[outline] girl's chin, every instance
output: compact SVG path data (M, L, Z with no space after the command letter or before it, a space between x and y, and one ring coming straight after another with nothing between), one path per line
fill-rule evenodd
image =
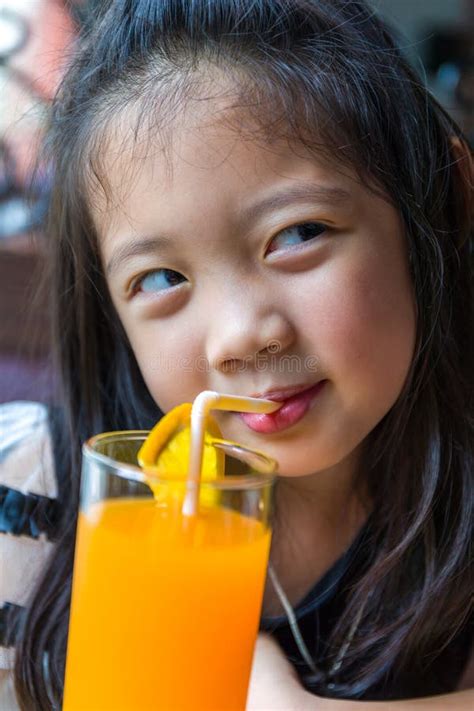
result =
M277 475L282 478L297 478L308 477L320 474L332 467L332 462L325 463L318 457L307 459L303 461L295 461L294 456L289 458L286 452L283 456L277 452L270 449L261 447L262 451L275 459L278 463Z
M359 456L359 446L350 451L344 450L326 452L326 457L322 451L315 452L313 457L309 452L301 452L301 458L294 457L295 446L288 445L290 451L286 448L260 446L261 451L274 458L278 463L277 475L283 479L309 478L313 477L317 478L329 473L332 479L339 474L346 478L347 474L355 470Z

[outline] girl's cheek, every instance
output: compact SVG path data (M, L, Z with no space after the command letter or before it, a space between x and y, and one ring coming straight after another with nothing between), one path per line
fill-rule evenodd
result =
M314 346L321 349L320 356L329 369L355 375L362 379L370 379L376 376L383 380L390 370L398 380L407 372L413 354L415 331L415 312L409 279L403 268L395 270L375 259L364 261L364 266L359 268L349 267L327 277L315 296L316 308L313 312L314 334Z
M170 333L164 328L157 329L155 324L145 325L132 346L139 368L149 391L154 400L163 412L167 412L175 406L184 402L188 402L201 390L206 389L206 368L202 358L195 352L195 348L189 335L189 328L180 336L176 328ZM149 334L144 332L149 327Z
M156 367L148 368L139 364L140 369L146 385L152 397L160 409L165 413L177 405L189 400L190 386L187 385L186 378L182 374L177 376L173 368L169 368L161 361L157 363Z

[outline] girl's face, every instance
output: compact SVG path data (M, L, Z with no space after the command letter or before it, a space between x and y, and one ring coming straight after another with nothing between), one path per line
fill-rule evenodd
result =
M164 412L208 389L246 396L324 381L302 419L279 431L266 434L254 431L235 413L215 413L225 437L259 448L278 460L281 474L289 477L309 474L347 462L400 395L412 359L415 335L415 310L401 221L393 206L364 187L354 176L283 140L261 145L216 118L218 110L209 103L198 115L179 121L166 152L151 144L141 160L123 145L123 130L114 151L111 143L104 161L113 199L94 211L110 293L151 394Z

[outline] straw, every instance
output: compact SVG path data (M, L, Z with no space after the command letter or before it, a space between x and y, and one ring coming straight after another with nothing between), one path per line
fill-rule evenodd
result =
M241 412L247 412L259 414L267 414L275 411L281 407L281 402L219 393L214 391L203 391L194 400L191 413L191 436L189 465L185 496L182 511L183 515L192 516L197 513L200 480L204 448L205 425L209 414L211 410L223 410Z

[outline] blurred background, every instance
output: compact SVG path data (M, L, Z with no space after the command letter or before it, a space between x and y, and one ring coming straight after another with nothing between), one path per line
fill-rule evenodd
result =
M50 168L40 162L39 151L51 100L57 87L71 44L81 25L88 22L100 0L0 0L0 403L21 398L47 402L54 393L54 375L48 352L48 314L46 300L37 293L37 287L43 268L43 258L46 239L42 225L48 203ZM474 139L474 0L371 0L371 4L395 27L405 52L433 92L464 129L472 143Z

